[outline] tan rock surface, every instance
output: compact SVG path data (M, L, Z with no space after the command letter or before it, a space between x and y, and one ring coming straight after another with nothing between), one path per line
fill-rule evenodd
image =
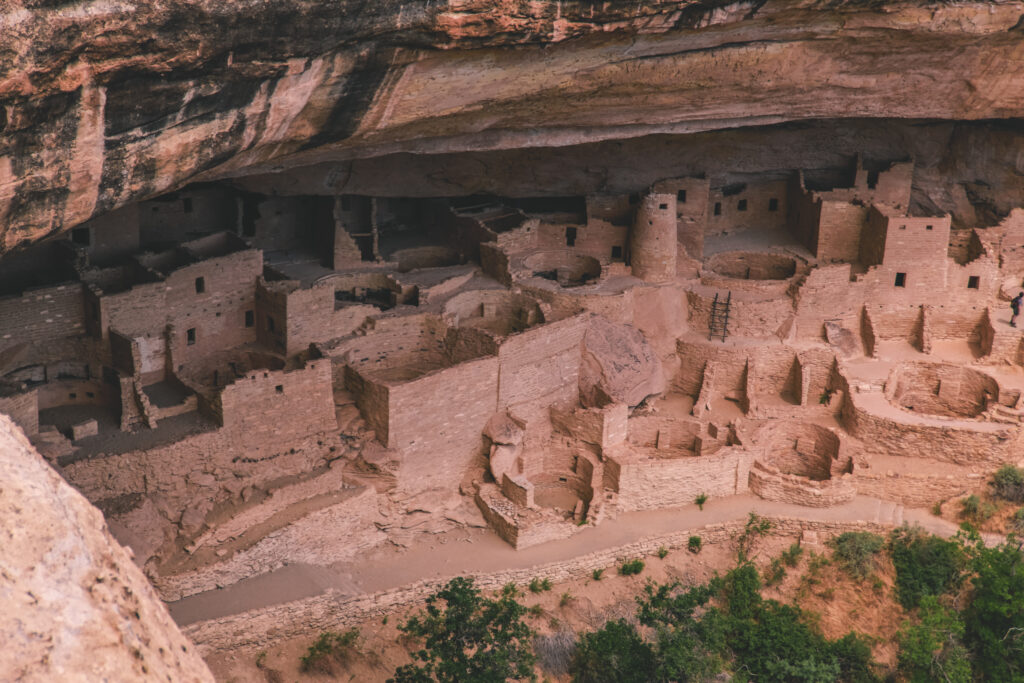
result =
M614 401L634 407L650 395L661 393L665 388L665 378L660 361L643 335L632 326L615 324L595 315L583 340L583 351L580 372L580 398L585 407L598 407Z
M0 546L0 680L11 681L210 681L214 679L190 642L183 637L152 589L125 549L118 545L107 531L101 514L56 474L32 448L19 429L5 415L0 415L0 510L4 538Z
M315 185L294 178L292 190L375 194L352 186L353 160L414 151L441 172L420 174L450 191L470 193L431 155L526 147L552 149L604 140L632 140L657 134L683 134L817 120L870 120L856 135L872 135L880 118L941 121L1010 119L1024 115L1024 46L1018 27L1024 4L1010 1L948 4L774 1L759 4L660 0L644 3L485 2L377 3L277 0L258 4L199 0L165 3L139 0L114 6L95 0L78 4L76 11L14 0L0 10L4 42L0 63L0 251L69 228L85 219L190 182L317 165ZM533 174L534 188L566 193L563 167ZM777 163L798 168L800 150L781 144L771 148ZM498 165L485 161L459 173L480 186ZM588 168L590 187L611 187L608 163ZM384 172L381 188L418 191ZM1011 167L1020 135L1013 134L1008 157L990 164ZM996 173L974 173L949 160L966 182ZM849 148L843 134L831 134L826 148ZM965 203L963 194L936 198L949 207ZM969 129L958 132L952 145L968 147Z

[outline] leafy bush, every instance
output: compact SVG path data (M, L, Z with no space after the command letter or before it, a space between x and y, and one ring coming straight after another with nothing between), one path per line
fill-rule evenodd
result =
M736 538L738 565L746 564L753 546L757 539L767 534L770 530L772 525L770 520L763 519L754 512L750 512L743 532Z
M619 574L625 576L636 575L642 572L646 564L641 559L633 559L635 560L628 561L622 564L619 569Z
M979 523L992 517L996 511L996 507L992 504L983 500L978 496L973 494L961 501L960 518L976 523Z
M898 601L907 610L917 606L925 595L940 595L959 586L962 581L962 571L965 565L966 557L961 545L954 541L948 541L926 533L919 529L904 526L892 532L889 542L889 549L896 572L896 592Z
M1005 465L994 473L991 484L995 497L1014 502L1024 502L1024 468L1017 467L1010 465Z
M834 550L834 557L838 565L854 579L863 580L872 574L874 567L875 557L883 548L885 544L884 540L881 536L868 532L846 532L835 538L830 543Z
M699 553L702 548L702 537L695 535L689 537L687 546L688 550L692 553Z
M399 628L404 634L424 641L424 648L411 654L415 663L399 667L390 681L408 683L435 680L443 683L458 681L495 681L532 679L535 659L530 646L534 632L521 620L527 611L515 598L515 589L506 587L496 599L485 598L474 586L472 578L457 577L426 600L426 611L422 610Z
M669 554L669 550L664 546L660 546L657 552L658 559L663 559Z
M700 510L703 510L703 505L708 501L708 495L705 493L699 493L696 497L694 502L697 504Z
M973 597L964 614L966 643L975 655L977 673L981 679L988 681L1004 681L1018 683L1024 681L1024 554L1018 544L1005 543L989 549L979 542L971 562Z
M787 550L783 551L781 558L786 565L790 567L796 567L803 552L803 549L799 542L794 542Z
M955 611L943 607L935 596L927 595L922 598L919 611L920 623L915 625L905 624L897 636L899 647L898 660L899 668L909 683L930 683L934 681L947 681L951 683L969 683L973 677L968 653L962 642L964 627Z
M646 683L654 679L654 650L626 620L609 621L599 631L582 635L571 665L573 680L578 683Z
M563 592L560 597L559 604L560 607L564 607L568 605L576 599L570 592Z
M358 629L353 628L341 633L328 631L322 632L316 641L308 649L306 654L300 658L300 670L304 672L312 672L330 675L335 675L337 665L343 664L353 650L360 633ZM256 666L261 666L259 661Z
M562 676L568 674L577 646L577 637L573 631L562 629L548 635L539 635L534 638L533 648L539 664L542 669L553 676Z
M598 581L602 579L605 570L602 568L598 569L594 569L591 576L593 580Z
M530 591L533 593L538 593L551 590L551 584L550 580L546 578L542 580L536 577L534 577L530 582L528 586Z
M785 568L780 558L774 558L769 567L765 573L765 585L771 586L780 583L786 574Z

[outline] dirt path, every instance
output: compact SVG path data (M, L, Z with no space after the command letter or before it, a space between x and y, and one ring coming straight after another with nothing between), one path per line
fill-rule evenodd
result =
M474 572L485 573L555 562L637 541L641 538L716 523L744 519L751 510L762 515L786 516L811 520L855 520L899 524L904 520L919 524L929 531L946 536L956 533L955 526L922 510L905 510L899 504L866 497L858 497L846 505L823 509L803 507L766 501L749 494L708 501L701 512L695 505L672 509L627 513L567 539L517 551L486 529L462 529L442 534L420 536L409 548L383 547L355 560L326 567L292 565L271 573L247 579L228 587L195 595L169 604L172 616L181 626L317 595L332 587L350 596L398 587L421 579L452 576Z

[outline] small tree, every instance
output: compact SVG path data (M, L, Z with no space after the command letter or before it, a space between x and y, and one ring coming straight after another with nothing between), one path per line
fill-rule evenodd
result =
M411 654L416 663L399 667L390 681L397 683L417 683L430 681L451 682L484 682L512 680L534 680L533 667L535 659L530 646L534 633L522 620L527 609L515 600L515 592L506 587L497 599L484 598L469 578L457 577L426 600L426 610L410 618L400 629L404 634L424 641L424 648Z

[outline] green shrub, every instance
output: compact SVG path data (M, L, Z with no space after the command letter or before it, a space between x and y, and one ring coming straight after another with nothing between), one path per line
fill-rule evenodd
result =
M353 650L360 634L358 629L353 628L341 633L328 631L322 632L318 638L308 649L306 654L300 658L300 670L304 672L312 672L330 675L335 675L337 665L343 664Z
M999 498L1013 502L1024 502L1024 468L1017 467L1010 465L1005 465L994 473L991 485L995 496Z
M625 576L636 575L641 573L645 567L645 563L639 559L633 559L635 560L628 561L622 564L619 569L619 574Z
M687 546L689 551L692 553L699 553L702 548L702 537L695 535L689 537Z
M781 558L774 558L765 573L764 581L766 586L772 586L780 583L786 574L785 566L783 564Z
M534 632L522 621L527 609L515 600L515 587L504 589L496 599L484 598L469 578L457 577L426 600L426 608L407 620L399 629L406 635L424 641L424 647L412 653L413 663L399 667L390 681L397 683L409 683L435 680L439 682L527 680L534 678L533 669L535 660L531 647Z
M572 662L573 681L580 683L646 683L654 679L655 658L653 649L627 620L609 621L596 632L582 635Z
M1024 508L1019 508L1012 516L1009 521L1010 528L1010 532L1019 535L1017 536L1024 535Z
M875 556L883 549L885 542L881 536L868 532L846 532L829 542L834 551L834 557L838 565L853 578L857 580L863 580L873 573L875 560Z
M743 531L736 539L738 565L746 564L750 553L757 539L767 534L770 530L772 525L770 520L763 519L754 512L750 512Z
M803 549L799 542L794 542L789 548L782 553L782 561L789 567L796 567L803 552Z
M594 569L592 573L592 579L599 582L602 578L605 570L602 568L598 569Z
M904 527L892 531L889 542L889 549L896 572L896 593L898 601L906 609L912 609L920 603L921 598L927 595L941 595L959 586L962 581L962 571L965 565L966 557L961 545L954 541L948 541L929 534L916 527Z
M973 679L968 653L961 640L964 633L964 627L955 611L942 607L935 596L929 595L922 597L919 610L920 623L913 625L906 623L897 636L899 669L909 683L930 683L934 681L947 681L951 683L968 683Z
M708 501L708 495L705 493L699 493L696 497L694 502L697 504L700 510L703 510L703 505Z
M931 509L931 513L935 516L941 517L942 513L943 501L938 502L934 503Z
M658 559L663 559L669 554L669 550L664 546L660 546L657 552Z
M978 495L973 494L961 501L961 505L960 518L977 524L990 518L996 513L996 507L992 504L981 499Z
M534 577L530 582L528 586L530 591L533 593L538 593L551 590L551 584L550 580L546 578L542 580L536 577Z
M1024 680L1024 554L1018 544L1008 542L992 548L987 548L979 542L971 562L973 595L971 602L964 611L965 641L973 653L978 676L981 680L1019 683Z
M560 607L565 607L575 600L574 596L569 592L563 592L560 597L559 604Z

